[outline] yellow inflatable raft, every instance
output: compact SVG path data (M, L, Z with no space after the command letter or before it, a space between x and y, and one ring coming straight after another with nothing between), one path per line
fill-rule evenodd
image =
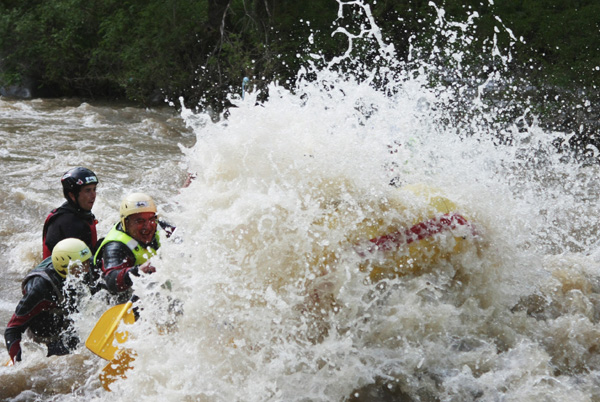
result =
M351 225L346 224L347 235L345 240L354 250L359 258L360 270L367 273L372 281L395 278L403 275L424 273L475 246L479 237L476 228L465 214L439 190L423 185L410 185L398 189L389 196L360 207L364 216L361 220L356 219L356 213L350 219L341 206L334 209L333 217L327 218L327 226L337 231L345 218L357 221ZM340 252L329 247L315 263L325 273L339 260Z

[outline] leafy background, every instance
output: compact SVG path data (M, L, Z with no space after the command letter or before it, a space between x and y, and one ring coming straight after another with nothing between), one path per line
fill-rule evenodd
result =
M331 0L96 0L2 0L0 4L0 87L28 86L35 97L75 96L95 100L128 100L143 105L163 104L183 97L188 105L222 111L228 107L226 94L241 91L242 78L248 76L254 89L263 89L274 80L292 89L298 69L308 62L308 39L311 32L316 40L311 49L318 49L325 58L335 55L346 46L340 35L330 35L337 26L356 31L364 20L347 12L338 19L338 2ZM500 88L495 97L522 97L541 119L547 128L574 131L574 141L582 147L597 143L600 72L600 3L593 0L570 1L554 0L522 1L445 0L436 2L435 6L445 11L447 21L465 21L476 13L469 43L464 43L466 59L475 76L482 65L489 65L489 42L494 36L499 48L511 48L510 61L503 66L514 79L512 90ZM427 0L380 0L369 2L373 15L387 42L394 44L399 58L407 60L412 48L430 49L434 46L448 46L436 30L436 8ZM367 48L355 47L356 57Z

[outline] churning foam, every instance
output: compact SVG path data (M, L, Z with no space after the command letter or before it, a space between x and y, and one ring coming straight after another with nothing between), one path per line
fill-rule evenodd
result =
M215 123L184 108L183 116L196 133L197 143L183 152L196 179L176 197L169 217L178 227L175 237L164 244L156 261L157 273L136 280L136 293L141 296L142 319L131 327L129 345L139 353L127 380L114 383L114 394L95 397L154 400L258 401L402 399L411 400L537 400L541 397L577 400L598 397L596 343L598 331L597 263L590 254L597 233L592 201L597 196L596 168L567 161L553 147L553 140L568 134L543 132L536 124L503 126L501 134L493 122L501 106L486 108L478 94L457 98L467 92L433 85L427 80L431 66L417 60L402 65L371 20L360 37L371 38L382 63L372 70L360 63L359 73L339 73L337 66L352 55L303 69L294 92L271 83L268 102L256 104L256 92L235 98L228 119ZM368 241L369 231L411 224L428 208L430 200L403 190L408 185L427 186L477 226L477 239L461 253L432 261L424 270L372 280L354 244L363 234ZM447 123L457 103L470 105L473 120ZM441 13L438 20L441 32L448 35L465 30L475 16L465 25L448 23ZM453 246L454 236L439 235L438 240ZM452 59L463 62L458 49ZM369 20L368 6L359 5ZM499 133L511 141L498 141Z

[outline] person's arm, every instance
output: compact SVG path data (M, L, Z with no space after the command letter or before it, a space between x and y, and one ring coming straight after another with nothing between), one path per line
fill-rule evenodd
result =
M28 281L24 290L25 294L17 305L15 312L9 321L4 334L6 346L12 362L21 361L21 348L20 344L23 334L38 314L56 307L56 303L53 301L45 282L42 278L34 277Z
M114 294L128 290L133 284L131 276L138 276L140 270L147 273L154 272L153 268L148 262L139 266L135 264L135 259L132 253L126 245L120 242L109 242L103 246L101 257L101 265L105 282L108 290Z
M20 343L21 342L22 334L25 331L26 327L21 328L16 322L17 317L14 315L8 323L4 334L6 347L10 357L13 362L21 361L21 355L22 355Z

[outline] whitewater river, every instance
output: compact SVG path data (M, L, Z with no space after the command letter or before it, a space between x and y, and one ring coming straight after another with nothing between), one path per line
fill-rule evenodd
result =
M490 125L500 111L483 106L476 93L427 85L425 68L389 63L395 72L374 89L375 76L365 66L360 79L337 73L332 65L313 69L311 83L303 70L293 94L272 83L267 103L256 105L256 92L232 96L231 115L217 122L184 106L180 114L172 107L147 109L64 100L0 100L0 329L4 329L20 297L20 279L40 261L42 223L49 210L63 202L58 179L70 167L81 165L95 170L100 180L95 208L101 237L116 220L120 198L132 191L144 191L156 198L160 214L178 227L175 236L165 241L154 261L158 272L135 280L135 291L140 297L141 319L129 327L127 346L138 353L131 370L105 392L97 378L106 363L81 346L70 356L46 358L44 348L25 340L23 362L13 367L0 367L0 399L10 401L347 401L600 401L600 262L598 220L599 168L556 150L557 140L568 140L570 133L544 132L530 114L516 125ZM107 307L102 296L84 299L74 322L83 340ZM447 119L458 102L474 116L469 119ZM189 187L182 188L188 171L197 175ZM389 48L380 57L394 58ZM471 98L455 98L465 93L476 94Z
M193 131L185 127L183 120L173 108L144 109L118 105L93 105L75 99L63 100L39 100L23 101L0 98L0 158L2 167L0 191L0 261L2 280L0 284L0 326L4 329L21 296L20 283L24 275L41 261L41 231L45 217L49 211L63 202L60 178L63 172L74 166L84 166L93 170L100 179L96 201L93 211L99 221L99 235L104 236L117 219L120 201L127 193L141 191L151 195L164 212L172 211L173 199L186 179L186 170L180 146L192 146L195 142ZM25 365L34 365L18 374L20 368L2 373L0 399L35 400L35 395L50 396L53 392L44 391L50 386L68 390L73 386L39 374L53 365L62 363L43 359L36 361L36 349L28 351ZM75 370L67 357L63 369ZM20 380L14 380L15 373ZM68 383L74 378L68 376Z

